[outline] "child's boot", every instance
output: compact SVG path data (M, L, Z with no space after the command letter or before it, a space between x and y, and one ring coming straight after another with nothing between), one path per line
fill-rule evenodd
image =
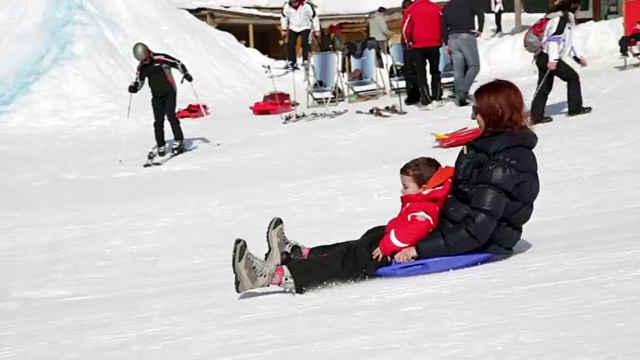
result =
M235 287L237 294L242 292L258 288L267 287L271 284L273 278L277 267L274 263L264 261L259 259L249 252L246 241L239 239L235 240L233 252L233 270L235 277Z
M265 261L278 265L282 265L290 261L296 260L304 257L303 254L307 252L307 248L296 242L288 240L284 232L284 225L282 219L278 217L274 217L269 224L266 237L268 247L268 251L265 255ZM283 252L286 255L283 257Z

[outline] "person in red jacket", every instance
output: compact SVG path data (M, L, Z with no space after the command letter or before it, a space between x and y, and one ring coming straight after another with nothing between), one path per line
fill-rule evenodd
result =
M629 57L629 49L637 45L640 40L640 21L638 21L635 26L631 30L629 36L622 36L619 41L620 52L623 57ZM640 56L640 53L634 53L633 49L631 49L632 53L634 57Z
M398 215L386 225L372 229L356 240L309 248L288 240L284 234L284 226L281 218L274 218L269 225L267 232L268 251L263 260L250 253L245 240L237 239L234 244L233 257L233 268L236 292L241 292L273 285L299 293L331 283L364 280L373 275L379 268L390 264L392 255L397 262L409 262L414 256L414 245L428 234L438 224L438 213L448 195L453 175L453 167L443 167L434 158L422 157L407 162L400 170L402 186L401 209Z
M426 106L430 108L434 107L433 101L441 102L442 98L441 75L439 70L440 54L440 49L443 43L443 37L442 6L433 3L429 0L416 0L403 12L402 29L402 33L404 41L414 54L414 56L418 72L417 77L417 81L420 92L420 102L422 106ZM431 87L432 93L430 93L427 83L426 65L427 61L429 64L429 70L431 77Z
M409 170L402 171L401 180L403 185L401 201L402 205L399 214L394 218L390 220L385 229L385 235L378 247L373 253L374 258L381 260L382 256L390 256L416 244L422 239L426 237L433 228L437 227L439 210L446 199L450 189L453 172L453 167L445 167L437 171L427 182L419 172L415 173ZM428 162L436 160L426 158L419 158L418 161Z

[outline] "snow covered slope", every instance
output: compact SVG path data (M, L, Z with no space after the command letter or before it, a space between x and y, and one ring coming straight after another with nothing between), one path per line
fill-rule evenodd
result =
M153 140L149 102L146 94L135 96L130 120L126 122L126 87L133 69L128 43L148 35L152 47L163 47L159 35L145 33L123 2L84 2L76 24L102 24L113 33L94 30L77 37L80 45L72 44L74 56L54 65L20 102L31 105L6 114L0 120L0 358L5 359L376 359L636 359L639 353L637 335L640 324L640 245L636 223L640 215L640 156L636 150L640 135L635 78L638 70L617 71L615 57L585 43L591 56L603 55L590 68L580 69L585 103L594 107L594 113L569 120L561 114L566 108L564 83L557 82L547 110L557 121L537 127L541 193L518 254L507 261L443 274L343 285L298 296L252 294L239 298L232 287L231 248L235 237L244 237L258 256L267 251L263 236L271 216L283 216L289 237L311 246L359 237L369 227L382 224L397 213L400 193L398 170L405 161L421 155L436 156L442 163L453 164L458 149L435 149L429 133L470 126L469 109L448 106L428 113L410 109L410 114L386 119L357 115L354 110L393 104L396 97L349 106L349 113L336 119L281 125L278 116L257 118L249 115L249 81L261 84L267 80L250 67L237 81L237 91L216 102L236 113L182 121L189 143L198 148L156 169L140 167ZM227 44L222 36L185 18L174 28L169 16L147 2L148 10L169 25L159 32L185 41L166 45L192 67L198 89L213 98L216 88L206 81L232 84L244 55L219 53L190 46L191 39L202 36ZM524 63L483 68L479 82L500 76L517 81L529 102L537 79ZM73 107L73 113L43 113L43 109L58 109L63 103ZM189 59L219 60L221 69ZM106 26L120 17L129 19L126 26ZM46 127L44 123L69 123L75 128ZM483 40L481 46L498 46L504 40ZM128 45L118 47L120 35ZM21 121L19 128L5 120ZM92 76L82 74L93 65ZM181 86L183 96L191 89Z
M132 45L138 41L146 42L152 50L172 54L184 62L194 77L199 96L209 101L219 100L242 94L252 97L261 96L270 86L253 51L249 51L230 34L216 30L176 7L170 0L142 0L133 2L124 0L103 1L91 0L49 0L45 2L33 0L11 0L11 6L3 6L0 15L3 33L14 56L3 57L0 66L5 71L0 78L0 107L35 107L32 119L12 118L14 124L20 126L76 126L107 124L111 122L101 115L97 120L95 114L102 112L119 111L118 115L125 115L129 96L126 90L135 75L136 62L132 55ZM179 103L195 100L192 88L186 83L179 87ZM147 86L136 98L144 97L147 107L149 90ZM25 40L26 33L33 37L32 47ZM24 17L35 20L23 27ZM42 101L56 96L57 101ZM54 117L50 114L66 114Z

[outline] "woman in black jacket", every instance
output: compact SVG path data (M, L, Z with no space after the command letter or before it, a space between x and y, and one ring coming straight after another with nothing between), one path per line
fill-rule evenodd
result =
M450 197L441 210L438 228L414 248L407 251L395 260L406 261L417 258L454 255L470 252L487 252L499 255L511 255L513 248L521 237L524 225L532 216L534 203L539 193L538 165L533 150L537 143L537 136L530 129L522 94L515 84L504 80L495 80L480 87L474 94L473 115L482 130L481 136L464 146L456 161L454 178Z

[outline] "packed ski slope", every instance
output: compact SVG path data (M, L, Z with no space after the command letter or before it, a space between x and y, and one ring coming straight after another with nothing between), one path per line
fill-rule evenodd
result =
M540 138L537 150L542 187L534 216L526 228L519 254L506 261L443 274L343 285L298 296L256 293L239 297L234 293L230 250L235 237L246 238L255 254L265 253L264 233L271 216L283 216L289 237L311 245L356 238L369 227L382 224L397 213L399 201L398 167L415 156L429 155L451 165L458 150L435 149L429 133L470 126L469 109L450 107L385 119L354 115L355 110L394 103L396 98L352 105L347 116L282 126L278 117L253 117L247 107L271 86L259 67L263 60L214 31L157 0L131 2L80 1L70 24L74 34L58 62L41 62L26 69L21 61L3 76L24 72L34 76L0 117L0 359L329 359L449 359L453 358L636 359L640 353L636 335L640 324L640 248L636 224L640 214L640 155L635 151L640 135L637 119L636 70L618 71L615 44L622 29L619 22L580 25L577 37L593 66L580 70L586 104L595 107L591 115L565 120L565 86L559 81L549 101L549 112L557 121L535 128ZM135 64L129 52L133 42L146 39L153 46L181 57L192 70L200 98L215 110L211 117L183 121L185 133L196 149L158 168L142 169L145 153L153 141L148 93L134 96L130 119L126 118L128 95L125 91ZM535 90L535 74L519 48L518 36L482 40L483 70L479 82L502 76L519 83L528 101ZM0 23L19 36L45 36L34 24L33 29L9 27L15 15L3 10ZM189 85L179 87L181 107L195 100ZM14 60L38 49L16 47ZM278 86L291 86L287 77L279 79ZM499 58L497 51L512 55Z

